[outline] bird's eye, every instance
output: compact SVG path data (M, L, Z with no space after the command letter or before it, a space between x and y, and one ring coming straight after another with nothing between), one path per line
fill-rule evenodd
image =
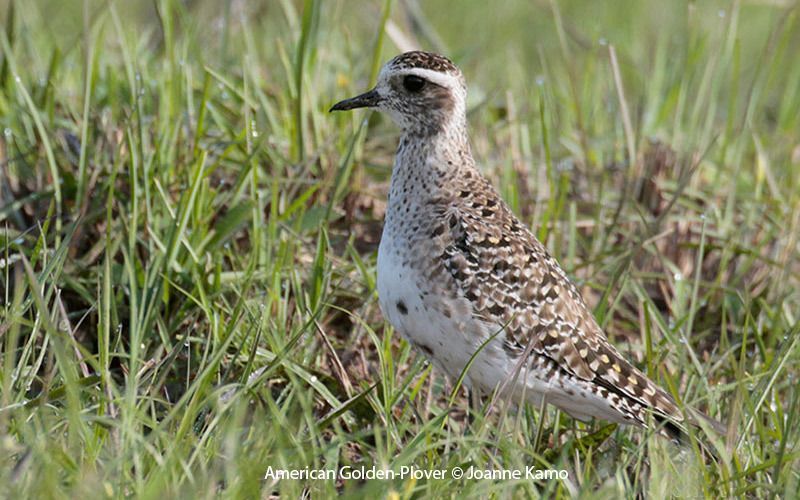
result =
M422 78L418 76L414 75L406 75L403 80L403 86L407 91L415 93L420 91L425 85L426 81Z

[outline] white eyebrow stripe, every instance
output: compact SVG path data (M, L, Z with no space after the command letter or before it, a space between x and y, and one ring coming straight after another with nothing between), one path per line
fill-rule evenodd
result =
M408 68L397 71L398 74L405 75L415 75L445 88L452 89L456 88L457 82L455 78L448 74L427 69L421 68Z

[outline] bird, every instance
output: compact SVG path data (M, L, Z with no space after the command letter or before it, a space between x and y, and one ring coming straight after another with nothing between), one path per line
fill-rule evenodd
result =
M623 357L610 342L570 277L532 231L515 215L477 165L470 149L466 113L467 83L461 71L449 58L432 52L409 51L392 58L381 69L374 89L332 105L331 112L370 107L388 115L401 131L391 176L385 219L377 256L377 289L380 308L385 318L406 340L445 373L479 394L499 393L538 406L546 401L580 421L602 420L651 428L676 440L685 435L685 424L704 420L721 433L720 423L696 411L682 412L674 398Z

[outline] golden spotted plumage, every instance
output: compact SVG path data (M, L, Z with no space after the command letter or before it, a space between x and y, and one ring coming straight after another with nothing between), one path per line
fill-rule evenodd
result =
M606 337L572 281L530 230L517 218L475 166L466 131L466 85L460 72L446 57L419 51L400 55L383 67L375 90L337 104L333 110L374 107L389 114L403 130L393 170L386 219L378 257L378 291L381 308L393 327L452 376L457 376L476 355L464 381L470 386L485 391L509 389L511 395L524 395L531 403L546 401L581 419L596 417L645 427L652 413L661 430L671 435L679 433L685 418L672 397L619 354Z

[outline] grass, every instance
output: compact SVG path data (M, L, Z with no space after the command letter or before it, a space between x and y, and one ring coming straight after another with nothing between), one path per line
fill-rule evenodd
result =
M504 2L462 2L455 13L447 2L239 1L68 2L0 0L0 235L0 495L7 497L345 496L706 496L795 497L800 495L799 292L800 178L800 9L792 2ZM375 258L397 130L378 114L328 115L330 104L368 88L381 63L409 44L446 53L462 67L471 85L469 109L474 151L485 172L575 279L614 343L679 400L726 423L727 436L697 430L682 450L644 430L579 423L551 408L470 407L461 391L435 371L384 323L375 300ZM500 479L264 480L268 467L288 469L357 467L443 469L473 466L482 469L564 469L565 480ZM700 452L702 442L715 453L713 459Z

